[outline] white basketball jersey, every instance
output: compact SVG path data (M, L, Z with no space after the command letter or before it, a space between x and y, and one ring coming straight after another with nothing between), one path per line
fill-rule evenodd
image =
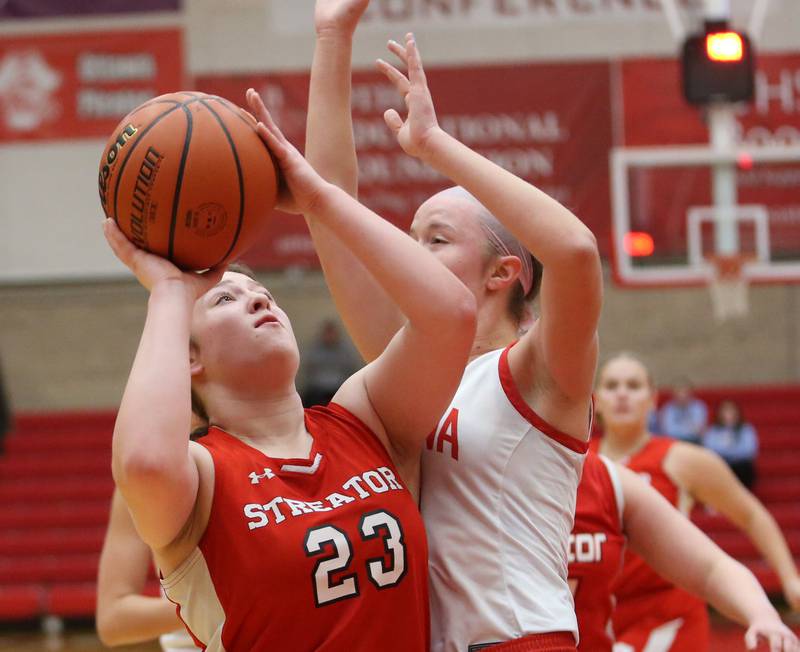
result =
M187 632L178 630L170 633L164 634L159 637L159 641L163 652L200 652L200 648L197 647Z
M534 633L570 631L577 637L577 623L567 579L568 543L573 524L577 489L587 445L550 427L526 404L512 378L508 363L508 348L485 354L470 362L452 402L437 428L428 438L423 457L421 507L429 539L430 565L432 652L467 652L470 645L506 641Z

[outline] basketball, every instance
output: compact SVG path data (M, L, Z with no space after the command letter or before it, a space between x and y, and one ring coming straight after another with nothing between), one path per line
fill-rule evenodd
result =
M133 110L119 123L106 144L99 167L99 196L106 216L114 219L127 238L141 248L166 258L185 270L201 270L219 265L238 256L252 244L273 210L277 194L277 172L268 149L255 130L256 121L249 113L223 98L196 92L177 92L156 97Z

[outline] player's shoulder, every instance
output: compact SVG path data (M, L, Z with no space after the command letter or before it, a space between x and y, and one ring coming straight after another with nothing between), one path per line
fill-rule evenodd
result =
M663 436L651 436L643 448L632 456L632 458L643 461L661 461L679 442L669 437Z
M696 474L700 474L712 472L717 466L725 464L721 457L715 452L699 445L687 442L676 441L668 451L665 462L670 468L674 468L686 472Z
M213 459L207 445L212 440L204 438L205 442L193 441L189 441L189 454L198 466L198 468L210 465L213 469Z

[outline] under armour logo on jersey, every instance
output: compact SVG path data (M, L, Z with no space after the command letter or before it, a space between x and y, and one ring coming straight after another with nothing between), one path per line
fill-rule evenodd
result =
M275 474L268 468L264 468L264 474L259 474L254 471L250 473L248 477L251 479L251 484L259 484L260 480L264 478L271 479L275 477Z

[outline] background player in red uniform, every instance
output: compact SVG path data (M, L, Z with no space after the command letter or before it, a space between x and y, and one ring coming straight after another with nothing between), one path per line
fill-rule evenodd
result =
M744 638L748 649L755 649L759 639L769 641L770 650L793 651L798 649L797 638L783 623L758 582L749 570L726 554L657 492L634 473L591 451L587 456L578 492L574 531L570 538L569 574L580 631L580 650L591 652L611 652L615 640L611 620L614 607L613 585L621 570L625 543L662 576L711 604L721 612L748 628Z
M105 232L114 251L150 292L147 321L114 428L112 470L141 536L154 552L167 596L181 606L181 617L206 649L233 652L273 649L338 651L348 649L425 650L428 643L427 564L424 531L412 492L417 490L420 447L457 387L475 331L474 299L452 273L442 267L431 254L336 187L324 182L263 112L258 130L280 167L285 185L279 207L325 223L403 309L407 322L381 356L346 381L329 407L304 411L294 383L300 359L290 322L266 288L244 274L232 272L183 273L169 262L134 247L108 219ZM209 418L210 432L198 443L188 441L192 395Z
M635 356L620 354L607 361L600 371L595 392L595 405L603 427L603 438L593 440L593 446L606 456L623 464L644 478L672 504L684 513L688 512L693 501L702 502L724 515L745 532L780 577L787 601L796 610L800 604L800 578L785 540L773 518L760 502L741 485L725 463L716 454L697 446L662 437L654 437L647 429L648 414L655 405L655 388L647 368ZM642 650L649 640L665 640L664 650L695 652L708 648L709 626L705 604L657 575L640 557L629 551L616 591L617 605L614 616L614 629L618 640L637 650Z

